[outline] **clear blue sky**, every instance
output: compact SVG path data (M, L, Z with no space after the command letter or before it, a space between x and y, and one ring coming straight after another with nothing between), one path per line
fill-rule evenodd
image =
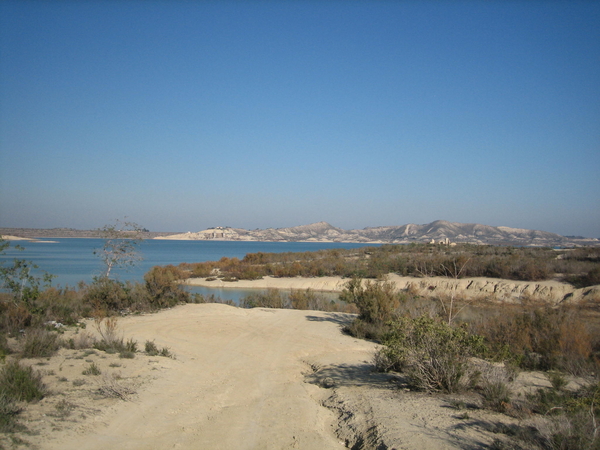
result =
M96 228L124 216L154 231L197 231L214 225L253 228L284 227L324 221L346 229L444 220L535 229L600 238L600 2L500 1L0 1L0 227L57 227Z

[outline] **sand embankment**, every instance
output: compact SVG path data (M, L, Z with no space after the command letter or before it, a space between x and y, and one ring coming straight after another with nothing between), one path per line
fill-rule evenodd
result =
M386 279L395 284L398 290L409 291L422 296L449 295L454 290L465 299L479 298L505 302L518 302L526 300L536 300L557 304L563 302L577 302L593 298L600 298L600 286L577 289L569 284L553 280L530 282L479 277L473 278L455 279L443 277L402 277L391 273ZM340 277L290 278L265 277L259 280L241 280L233 282L227 282L219 279L208 281L202 278L195 278L186 280L187 285L221 288L248 289L268 289L272 288L285 290L298 289L309 289L317 291L341 292L349 279Z
M46 240L42 240L33 238L26 238L17 236L9 235L1 235L0 238L7 241L25 241L41 243L57 243L57 241Z

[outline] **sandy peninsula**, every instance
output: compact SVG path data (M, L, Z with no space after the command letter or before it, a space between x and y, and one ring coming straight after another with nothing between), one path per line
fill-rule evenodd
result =
M519 302L523 300L537 300L554 304L558 304L562 302L577 302L600 295L600 285L581 289L576 289L570 284L552 280L534 282L497 279L484 277L455 279L444 277L403 277L393 274L388 274L385 279L395 284L398 291L410 291L424 297L431 296L448 295L454 292L468 300L481 298L503 302ZM332 292L341 292L349 279L340 277L286 278L265 277L258 280L241 280L230 282L217 279L191 278L185 281L187 285L220 288L245 289L273 289L289 290L296 289L301 290L310 289L315 291Z

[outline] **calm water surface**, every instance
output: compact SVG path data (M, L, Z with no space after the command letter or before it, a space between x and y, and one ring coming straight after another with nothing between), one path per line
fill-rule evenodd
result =
M188 241L148 240L139 245L143 259L132 271L113 270L115 277L121 280L142 281L144 274L153 266L170 264L177 265L183 262L191 263L218 260L223 257L236 257L241 259L248 253L264 252L275 253L312 251L335 248L353 248L364 247L365 244L338 243L271 242L215 241ZM0 261L10 261L14 258L30 260L39 266L38 274L44 271L56 276L53 281L54 286L75 286L81 281L88 283L103 272L103 267L99 258L92 253L103 246L103 239L84 239L70 238L68 239L53 239L55 243L20 241L13 241L4 255L0 255ZM214 289L194 287L192 291L208 295L213 294L236 301L250 291L231 289ZM26 249L20 252L14 248L15 243Z

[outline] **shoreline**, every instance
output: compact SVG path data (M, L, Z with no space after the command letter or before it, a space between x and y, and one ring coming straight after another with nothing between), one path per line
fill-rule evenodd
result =
M350 279L338 277L302 278L303 277L289 278L264 277L258 280L240 280L232 282L227 282L220 279L209 281L203 278L193 278L182 281L184 285L224 289L254 289L261 290L271 289L294 290L294 289L303 290L310 289L315 291L328 292L341 292L345 283Z

